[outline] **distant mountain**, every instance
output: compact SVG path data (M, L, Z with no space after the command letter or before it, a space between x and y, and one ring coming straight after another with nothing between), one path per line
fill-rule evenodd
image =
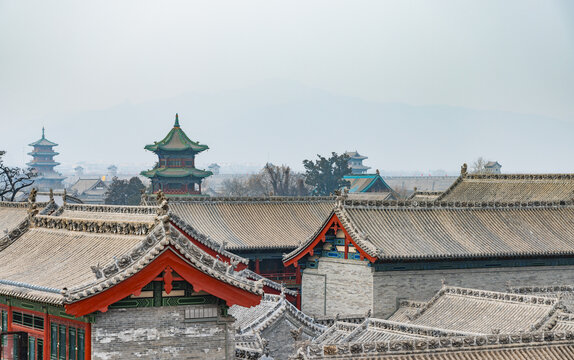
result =
M417 106L393 103L377 103L339 95L287 82L269 82L255 87L215 93L187 93L177 97L138 104L123 104L104 110L52 116L42 119L50 139L60 144L58 161L65 163L87 162L116 164L120 167L144 168L154 163L154 156L143 149L144 145L161 140L171 128L175 112L179 113L182 127L192 139L209 145L211 149L197 158L198 163L205 167L211 162L263 164L268 161L278 164L288 164L300 170L302 160L333 151L357 150L370 158L364 164L387 171L427 171L431 169L444 169L455 174L463 162L471 162L479 156L501 162L504 172L574 172L574 142L570 139L574 131L574 124L538 116L444 106ZM29 137L35 132L12 131L9 137L2 136L3 147L18 152L26 144L37 139Z

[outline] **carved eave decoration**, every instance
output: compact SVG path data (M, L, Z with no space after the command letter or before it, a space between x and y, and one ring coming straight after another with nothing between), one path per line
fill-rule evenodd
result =
M130 295L138 295L142 288L163 272L173 270L194 287L195 291L205 291L226 301L229 306L236 304L242 306L250 307L258 304L263 294L263 282L245 279L236 273L233 266L209 255L190 241L171 225L163 223L157 225L143 241L128 253L103 266L97 264L91 267L96 279L91 283L67 290L64 295L66 312L77 317L97 311L107 311L108 306ZM166 292L170 288L166 285Z
M301 259L308 255L313 257L315 247L320 243L326 241L326 235L329 230L334 230L335 234L339 229L344 231L345 237L345 247L347 248L349 244L352 244L360 254L361 260L366 259L373 264L377 259L378 254L376 248L366 240L366 235L359 233L353 223L346 216L343 207L337 204L334 211L317 233L309 238L304 242L294 251L284 256L283 261L285 266L293 265L297 268Z
M237 270L241 270L245 269L249 262L249 260L234 254L225 249L226 243L224 242L220 243L205 235L197 231L196 229L189 225L178 216L171 212L170 211L169 216L171 224L179 230L193 242L212 256L219 256L223 262L238 264Z

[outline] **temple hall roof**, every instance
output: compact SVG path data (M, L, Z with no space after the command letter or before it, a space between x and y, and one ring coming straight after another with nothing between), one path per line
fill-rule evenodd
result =
M233 315L236 319L235 326L239 333L242 334L253 332L261 332L266 328L273 325L280 317L287 316L289 320L295 328L304 327L306 332L316 337L326 330L325 326L315 323L313 319L299 310L282 296L280 295L265 294L262 301L259 305L248 308L236 305L232 306L229 310L229 314Z
M343 177L345 181L346 180L350 182L349 191L351 193L361 193L369 191L376 183L381 189L376 191L381 192L389 192L394 193L394 191L383 179L379 174L350 174Z
M574 207L571 202L565 203L550 202L524 203L462 203L395 201L364 201L342 200L333 211L358 247L371 257L381 260L404 259L438 259L481 258L511 256L559 256L574 254L574 235L571 230L574 226ZM322 229L319 229L297 249L284 257L284 261L290 261L311 246Z
M335 202L335 197L307 197L227 198L191 197L184 200L177 198L170 201L170 210L183 221L199 232L207 235L214 241L220 244L225 244L226 248L232 250L249 249L294 248L298 246L300 241L304 240L316 231L330 214Z
M409 324L443 329L454 331L469 331L480 334L505 333L514 333L534 331L541 329L559 310L559 304L557 300L544 297L540 297L472 289L445 286L437 294L415 313L408 322Z
M69 192L80 196L88 192L92 192L96 191L99 194L103 195L107 191L108 187L101 179L97 178L91 179L79 179L69 188ZM101 187L101 190L96 188Z
M442 193L443 192L427 191L419 191L417 190L412 193L408 198L409 199L407 200L421 202L419 201L430 202L435 201Z
M574 199L574 174L466 174L458 178L437 200L451 202L457 201L464 202L488 202L492 201L515 202L552 201L570 201Z
M177 252L176 258L181 259L197 271L234 288L259 296L263 294L263 282L250 280L232 270L232 265L218 260L195 245L171 224L167 214L151 218L149 207L82 206L66 205L57 216L47 215L36 215L31 217L31 226L0 252L0 294L53 304L71 304L97 295L132 277L155 260L169 252ZM228 299L232 304L243 299Z

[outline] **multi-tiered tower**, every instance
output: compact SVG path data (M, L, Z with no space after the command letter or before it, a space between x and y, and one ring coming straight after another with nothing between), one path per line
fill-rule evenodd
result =
M54 161L54 156L59 155L52 148L59 145L50 141L45 138L45 129L42 127L42 138L39 140L28 145L33 147L33 151L27 154L32 156L32 161L26 164L37 172L37 177L35 178L34 187L41 191L49 191L51 188L55 190L64 188L62 182L66 178L53 169L60 163Z
M165 194L172 195L201 195L201 183L203 179L211 175L212 172L195 168L195 155L208 149L209 147L190 140L181 128L179 123L178 114L176 114L175 123L172 129L163 140L150 145L145 146L145 149L153 152L158 155L158 162L154 168L150 170L141 172L141 175L145 176L151 179L152 185L152 192L155 193L161 189Z

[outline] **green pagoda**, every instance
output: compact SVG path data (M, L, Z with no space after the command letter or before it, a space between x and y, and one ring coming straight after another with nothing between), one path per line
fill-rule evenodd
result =
M54 161L54 157L59 154L52 149L59 145L45 138L45 129L42 127L42 138L28 145L33 147L33 151L27 154L32 156L32 161L26 164L36 172L37 176L34 180L34 187L41 191L48 191L51 189L58 190L64 188L62 181L66 178L54 170L55 167L59 165L59 163Z
M158 155L158 161L155 167L151 170L141 172L142 175L151 179L152 185L152 193L156 193L161 190L168 195L201 195L201 183L203 179L211 175L213 172L197 169L195 166L195 155L208 149L209 147L190 140L180 126L179 121L178 114L176 114L174 126L164 139L158 142L145 146L145 149L153 152Z

